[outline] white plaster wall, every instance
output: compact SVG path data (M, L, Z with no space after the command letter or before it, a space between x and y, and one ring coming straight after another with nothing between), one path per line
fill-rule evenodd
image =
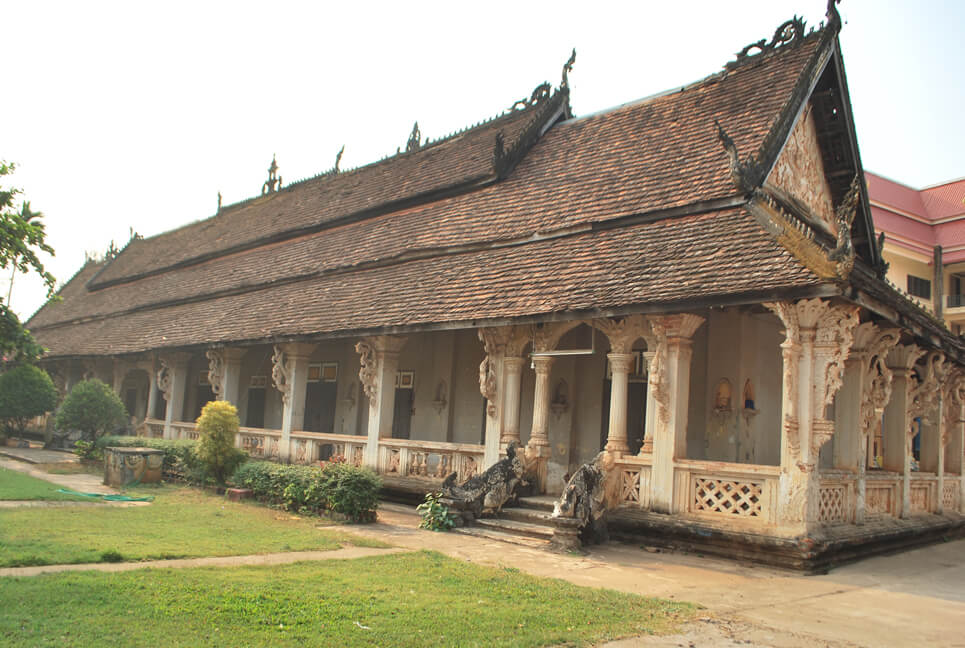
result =
M359 356L354 348L356 339L325 340L318 344L309 359L309 363L324 363L333 362L337 363L336 396L333 432L341 434L365 434L365 430L358 431L359 408L368 406L364 393L360 393L360 384L358 380L358 373L360 365Z
M479 390L479 366L484 356L484 348L478 337L475 329L453 331L454 339L454 359L452 373L451 406L452 410L451 417L452 441L458 443L471 443L478 444L483 442L484 426L484 400Z
M446 383L445 392L449 393L452 380L456 332L451 331L410 335L399 356L399 371L414 371L413 406L411 439L445 442L449 440L449 398L444 406L438 408L433 404L441 381ZM460 342L466 346L463 356L472 356L473 346L479 347L481 360L482 343L462 335ZM477 382L476 393L480 398Z
M780 425L782 390L781 328L778 318L768 313L755 313L745 309L710 310L707 322L695 335L690 388L691 392L688 421L688 458L756 464L778 465L780 460ZM718 385L722 378L731 383L732 401L730 414L718 415L714 410ZM753 385L756 414L744 417L744 384L749 379Z

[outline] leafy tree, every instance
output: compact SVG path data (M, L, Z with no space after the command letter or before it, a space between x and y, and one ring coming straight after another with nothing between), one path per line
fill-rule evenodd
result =
M89 379L81 382L74 386L63 402L56 415L55 426L59 431L79 430L87 441L94 441L98 436L111 431L126 422L128 414L121 400L108 385L98 379Z
M46 372L32 365L23 365L11 369L0 375L0 417L7 433L23 434L28 421L32 418L53 410L56 406L58 394L52 380Z
M219 485L225 485L227 479L246 458L246 454L233 445L240 425L237 409L228 401L209 401L204 407L200 416L197 420L199 439L196 451L198 457L207 468Z
M22 201L19 208L15 205L17 197L23 192L17 188L5 188L0 185L0 269L11 269L25 273L34 272L40 275L47 289L48 298L54 296L55 278L45 268L38 255L43 252L53 255L54 251L46 242L45 226L41 221L42 214L31 210L29 201ZM16 364L35 359L43 351L0 297L0 352L6 362ZM13 173L16 165L0 160L0 178Z

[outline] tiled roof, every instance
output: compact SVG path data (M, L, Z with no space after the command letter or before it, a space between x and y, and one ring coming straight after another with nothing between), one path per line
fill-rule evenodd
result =
M65 290L65 302L41 309L28 324L53 356L129 353L155 348L405 327L465 324L475 321L692 301L815 286L821 282L739 207L723 209L724 201L741 202L713 122L720 121L743 155L756 154L792 99L792 92L820 52L821 32L674 92L590 116L560 122L547 131L506 178L464 191L386 209L359 221L343 217L399 196L412 197L491 173L495 132L503 131L507 148L533 118L529 110L512 113L444 142L339 176L314 179L227 209L211 219L131 244L94 279L97 290L84 291L79 276ZM229 253L221 252L289 230L316 227L288 240L263 243ZM187 263L205 253L210 259Z
M320 332L335 334L359 330L522 317L551 313L591 311L601 307L615 309L642 304L671 304L731 295L753 295L822 283L778 244L741 207L727 210L683 217L466 254L435 257L301 281L213 299L46 329L40 339L58 355L93 355L130 353L148 349L302 336Z

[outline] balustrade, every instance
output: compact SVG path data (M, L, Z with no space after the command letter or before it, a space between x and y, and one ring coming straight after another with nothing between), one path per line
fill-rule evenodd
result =
M482 467L485 449L483 445L395 439L381 439L379 446L379 472L386 475L418 477L435 480L442 480L454 471L457 475L457 481L462 482L479 473Z

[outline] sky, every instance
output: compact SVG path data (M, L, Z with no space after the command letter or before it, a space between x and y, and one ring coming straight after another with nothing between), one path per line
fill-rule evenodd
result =
M570 80L573 111L582 116L689 83L719 71L745 44L770 37L780 23L798 13L813 27L825 18L822 0L775 0L636 2L357 2L69 2L1 0L4 54L0 108L0 158L19 165L6 184L21 187L34 210L42 211L55 256L44 261L62 285L83 265L86 253L103 254L112 240L121 248L134 231L147 237L215 214L219 190L226 205L259 193L274 154L285 184L326 171L343 145L342 170L375 162L403 147L416 119L424 136L434 139L499 114L544 80L558 85L563 64L575 46L578 55ZM864 168L916 188L964 177L965 41L959 32L965 21L965 1L846 0L838 7L844 21L841 43ZM17 274L10 304L24 320L43 304L46 292L37 277ZM6 299L10 270L0 277L0 297Z

